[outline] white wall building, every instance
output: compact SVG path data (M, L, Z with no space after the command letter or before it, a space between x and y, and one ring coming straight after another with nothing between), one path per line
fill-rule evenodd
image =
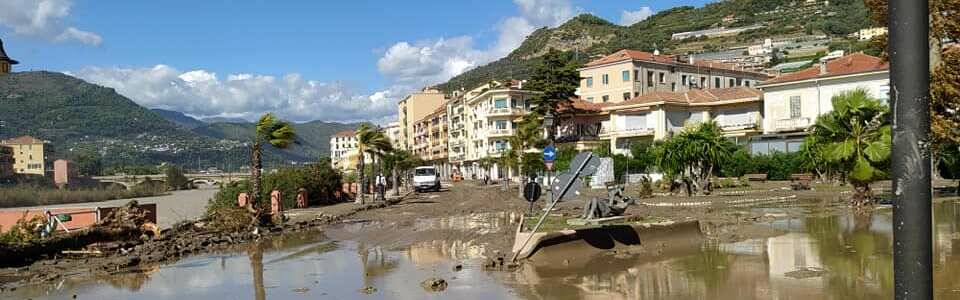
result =
M836 95L856 89L865 89L869 94L886 102L889 98L889 65L879 58L860 53L854 53L840 58L824 62L805 70L787 74L764 82L757 86L764 92L763 104L764 112L763 129L764 137L752 143L751 153L766 153L774 151L791 152L799 150L807 129L814 124L818 116L828 113L833 109L831 99Z

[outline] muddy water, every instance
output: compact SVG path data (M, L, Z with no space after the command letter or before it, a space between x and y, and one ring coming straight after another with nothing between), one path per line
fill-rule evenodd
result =
M707 242L692 249L671 251L650 256L606 254L587 259L586 267L569 268L561 264L549 266L526 266L515 272L492 272L481 269L483 258L490 255L482 242L483 236L513 229L508 215L473 215L444 219L413 221L420 230L469 231L469 234L450 234L436 240L422 241L399 247L396 239L385 239L388 243L350 241L342 237L325 237L316 234L289 236L250 246L238 253L191 258L172 265L148 267L143 272L91 279L70 279L53 284L23 287L12 292L0 293L0 298L64 299L76 294L81 299L418 299L442 298L465 299L891 299L893 288L891 215L889 210L878 210L874 215L857 217L846 213L829 213L801 206L788 208L764 208L763 212L801 216L762 224L783 231L781 235L732 243ZM936 295L943 300L960 297L960 203L943 203L935 206L935 275ZM438 293L425 291L418 284L427 277L442 277L450 284L446 290ZM385 224L357 222L343 227L346 233L381 227Z

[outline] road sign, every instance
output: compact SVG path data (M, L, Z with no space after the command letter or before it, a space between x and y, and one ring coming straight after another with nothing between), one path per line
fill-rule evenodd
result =
M536 182L528 182L524 188L524 198L529 202L533 202L537 201L540 197L542 192L540 185Z
M555 161L556 157L556 150L554 146L552 145L547 145L543 150L543 158L544 162L551 162Z

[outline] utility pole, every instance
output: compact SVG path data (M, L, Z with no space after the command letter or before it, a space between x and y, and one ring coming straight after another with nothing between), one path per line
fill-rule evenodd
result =
M933 299L932 260L932 192L931 188L929 90L929 21L928 0L890 0L889 5L889 47L891 67L891 90L893 102L893 136L892 163L894 198L894 274L896 299Z

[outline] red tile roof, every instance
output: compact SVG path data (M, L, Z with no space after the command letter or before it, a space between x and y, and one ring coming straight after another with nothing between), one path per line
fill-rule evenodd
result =
M765 73L760 73L736 68L736 65L703 60L695 60L692 64L685 61L674 55L654 55L653 53L635 50L624 49L588 63L584 67L590 67L612 63L627 61L642 61L655 62L679 66L692 66L696 67L726 70L766 75Z
M600 103L595 103L583 100L579 98L571 98L569 104L565 103L560 105L557 110L561 113L570 112L600 112L604 105Z
M333 135L336 137L354 137L356 136L356 132L352 130L346 130L344 131L340 131Z
M676 62L676 57L672 55L654 55L653 53L635 50L624 49L596 60L589 62L584 67L588 67L623 61L638 60L662 62Z
M762 94L759 90L747 87L735 87L733 88L694 90L686 92L656 92L645 94L623 102L604 105L609 110L613 110L619 107L648 104L669 103L685 105L707 105L739 100L746 101L759 101Z
M806 80L818 78L825 78L837 76L880 71L889 69L889 63L879 58L862 53L854 53L826 62L826 73L821 74L821 66L818 64L804 70L783 75L761 83L761 85L767 85L772 84Z
M0 141L0 144L15 145L37 144L41 144L44 142L38 139L31 136L22 136L4 140Z

